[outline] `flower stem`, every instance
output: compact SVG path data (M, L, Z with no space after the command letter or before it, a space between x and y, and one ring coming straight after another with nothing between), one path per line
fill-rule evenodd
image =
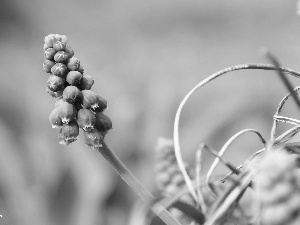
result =
M142 200L148 205L149 205L154 213L158 216L168 225L180 225L180 224L161 204L157 203L154 205L150 204L154 201L154 197L152 195L141 183L127 168L121 161L109 148L105 142L103 142L101 147L97 148L97 149L102 155L111 165L114 169L121 177L133 190L138 196Z

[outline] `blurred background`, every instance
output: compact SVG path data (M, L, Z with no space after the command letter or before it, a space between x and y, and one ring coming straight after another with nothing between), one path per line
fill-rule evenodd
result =
M109 108L106 113L113 120L113 129L106 137L107 144L152 193L159 194L154 181L153 164L153 149L158 137L172 137L174 117L178 106L186 93L204 78L226 67L246 63L268 63L260 51L264 46L277 56L283 66L300 71L300 18L297 14L297 1L251 0L207 1L170 1L106 0L64 1L2 0L0 10L0 67L1 71L0 94L0 205L0 224L127 224L131 207L138 199L130 189L118 176L100 154L85 146L81 134L76 142L67 147L58 144L57 130L51 128L48 117L56 101L45 92L48 75L42 70L44 37L51 33L65 34L69 39L69 43L87 74L93 76L95 83L91 89L107 99ZM193 165L197 146L203 142L219 150L231 136L240 130L247 128L258 129L265 138L269 138L273 115L279 102L287 91L274 71L255 71L236 71L218 79L194 94L188 101L182 112L180 123L180 138L184 160ZM224 157L237 165L253 152L263 147L254 134L246 134L236 141ZM283 111L284 115L299 118L295 104L290 100ZM203 174L209 167L213 158L204 153ZM294 86L300 85L296 78L290 78ZM217 173L227 173L226 169L220 166ZM280 131L285 131L288 126L281 126Z

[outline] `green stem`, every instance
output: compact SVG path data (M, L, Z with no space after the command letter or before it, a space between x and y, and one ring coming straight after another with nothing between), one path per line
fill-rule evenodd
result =
M154 197L152 195L141 183L127 168L121 161L109 148L105 142L103 142L101 147L97 148L97 149L102 155L111 165L114 169L121 177L133 190L138 196L142 200L148 205L149 205L154 213L158 216L168 225L180 225L180 224L161 204L157 203L154 206L150 203L154 201Z

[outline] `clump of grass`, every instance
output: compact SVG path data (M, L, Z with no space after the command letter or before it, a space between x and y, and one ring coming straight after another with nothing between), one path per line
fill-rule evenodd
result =
M215 187L209 181L217 164L221 161L233 171L222 180L223 183L234 174L238 175L234 179L234 181L220 197L216 201L208 213L205 214L205 225L219 224L223 224L228 216L232 215L238 208L240 199L242 198L247 188L251 187L253 189L254 178L260 173L257 164L261 153L265 151L268 142L272 146L283 146L299 131L300 125L300 121L292 118L280 116L281 109L288 98L292 96L297 104L298 105L299 101L295 93L299 88L294 89L285 76L285 74L290 74L299 78L299 73L291 70L280 67L278 62L272 54L268 53L266 55L274 65L251 64L247 65L240 65L228 68L220 71L207 78L194 87L183 99L177 111L174 124L174 148L177 161L185 180L187 186L192 196L196 199L196 192L192 180L187 173L183 166L183 162L180 150L179 138L179 134L178 130L181 111L186 102L193 93L197 90L220 76L232 71L244 69L255 69L276 70L287 88L290 92L280 103L274 117L274 122L272 127L270 140L265 139L257 130L251 129L246 129L241 131L234 135L227 141L219 152L211 151L216 157L216 159L212 165L206 177L206 185L210 188L213 193ZM242 134L247 132L253 132L257 134L262 142L263 148L258 151L247 159L244 164L234 168L223 158L222 159L224 153L232 143L234 141ZM276 137L276 130L278 122L283 122L292 124L294 127L282 134ZM295 212L290 210L288 215L295 214ZM239 217L238 220L231 222L238 223ZM288 219L292 219L291 215ZM273 223L271 224L281 224L279 223Z

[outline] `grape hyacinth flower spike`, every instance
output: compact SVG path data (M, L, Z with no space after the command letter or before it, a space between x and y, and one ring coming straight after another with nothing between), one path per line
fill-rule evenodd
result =
M101 96L90 90L94 83L94 79L89 75L84 75L84 69L81 64L80 60L75 57L73 49L68 44L68 38L64 35L54 34L50 34L45 37L45 41L43 47L45 60L43 64L43 70L50 75L47 84L46 92L53 98L59 98L55 104L55 108L51 113L49 117L49 122L53 128L59 128L58 135L58 141L60 144L67 145L76 141L79 134L79 128L83 129L84 143L93 149L98 150L102 155L112 166L115 170L142 200L148 204L155 199L130 171L126 167L109 148L104 141L104 137L112 127L112 122L108 116L103 113L107 106L107 101ZM161 204L157 206L150 206L155 213L168 225L180 225L178 221L173 217L170 214Z
M80 62L80 60L74 56L74 51L70 45L68 45L68 38L64 35L54 34L50 34L45 37L43 47L45 60L43 64L43 70L50 75L47 82L46 92L53 98L59 98L55 104L55 108L50 114L49 119L50 125L54 128L60 128L58 135L59 143L61 144L68 145L76 140L79 133L79 127L84 131L84 142L89 146L93 148L97 148L101 146L103 139L106 134L112 127L112 123L108 116L104 115L103 111L107 106L107 101L101 96L90 90L95 82L91 75L83 75L84 69Z

